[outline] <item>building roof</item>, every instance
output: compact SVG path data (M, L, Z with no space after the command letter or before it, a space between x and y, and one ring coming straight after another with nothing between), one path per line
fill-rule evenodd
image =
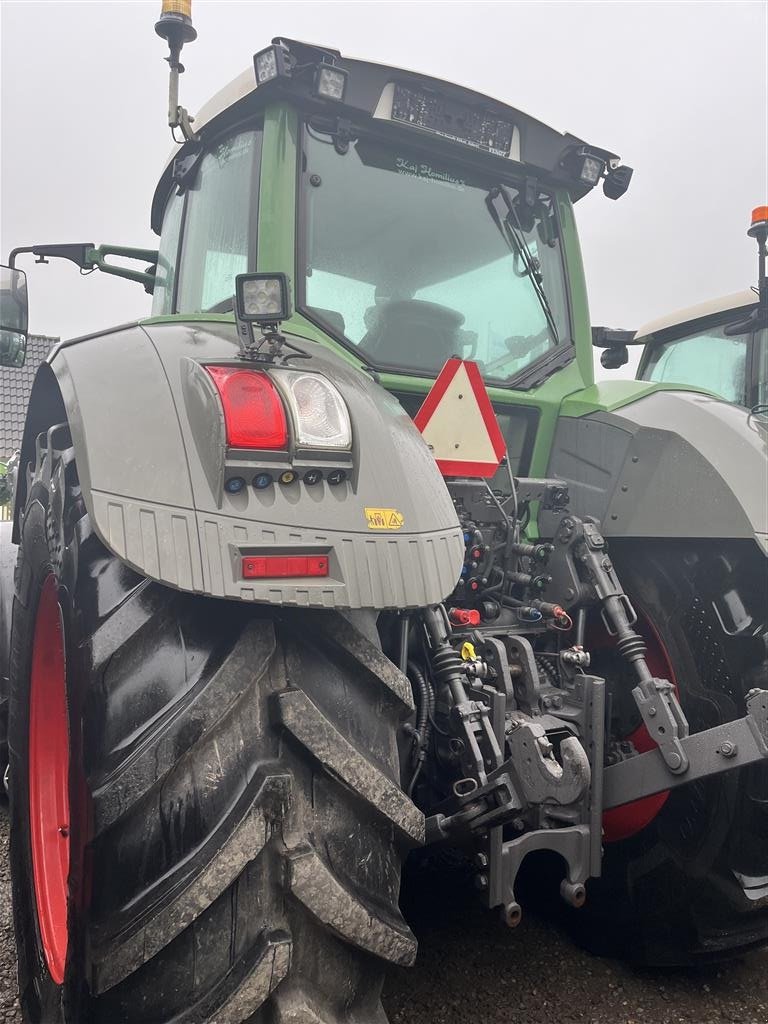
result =
M640 340L686 323L757 304L758 298L754 291L748 290L709 300L693 306L667 314L644 325L636 332L635 339Z
M26 410L34 379L38 367L45 359L52 346L58 342L58 338L36 335L29 335L25 365L21 368L4 367L0 368L0 459L6 459L21 446Z

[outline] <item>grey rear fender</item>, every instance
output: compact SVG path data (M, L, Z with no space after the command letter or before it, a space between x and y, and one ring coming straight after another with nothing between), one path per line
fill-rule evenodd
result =
M287 605L347 608L405 608L437 603L453 590L463 564L464 542L452 501L426 444L398 402L365 373L316 343L290 338L309 357L288 365L327 376L339 388L348 406L353 432L352 454L285 454L226 451L222 408L202 364L233 361L239 352L233 323L168 323L129 327L59 345L40 372L32 395L21 466L34 460L34 438L64 413L70 429L84 501L97 535L107 547L138 572L179 589L220 597ZM242 579L242 558L275 553L327 555L329 577L315 579ZM312 486L301 481L257 490L249 484L259 470L277 475L291 465L301 475L308 468L322 469L324 478ZM227 494L222 483L236 472L248 483L239 494ZM334 487L324 477L338 463L348 478ZM383 516L368 516L365 509L380 510Z
M607 538L744 538L756 541L763 553L768 556L768 429L762 419L741 408L695 392L658 391L614 412L599 412L576 418L564 416L559 420L549 466L549 475L568 480L572 507L578 515L591 515L600 519Z

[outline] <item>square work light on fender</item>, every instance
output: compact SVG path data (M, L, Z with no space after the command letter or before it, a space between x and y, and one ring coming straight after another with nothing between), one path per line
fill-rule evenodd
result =
M237 316L240 320L257 324L261 326L277 324L291 317L292 311L289 282L287 276L281 273L253 273L238 275L235 280L235 292Z

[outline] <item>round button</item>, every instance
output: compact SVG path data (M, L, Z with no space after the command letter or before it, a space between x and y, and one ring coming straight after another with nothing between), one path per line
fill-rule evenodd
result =
M347 474L344 469L336 469L329 472L327 477L328 483L332 486L337 486L346 480Z
M296 481L297 477L297 473L292 470L287 470L280 474L279 480L282 485L288 485Z
M232 477L225 482L224 487L227 492L231 494L235 494L241 492L245 486L245 480L241 477Z
M318 469L312 469L304 473L303 480L307 486L313 486L322 481L323 477L322 471Z
M272 474L267 472L261 472L254 476L252 483L255 489L264 489L268 487L272 484L273 480Z

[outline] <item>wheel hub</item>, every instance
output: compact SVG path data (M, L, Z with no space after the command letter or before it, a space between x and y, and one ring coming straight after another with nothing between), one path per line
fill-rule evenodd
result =
M30 687L29 742L29 800L30 834L34 885L41 942L50 976L58 984L63 984L68 945L67 900L70 854L69 745L64 638L56 577L49 575L43 585L35 624Z

